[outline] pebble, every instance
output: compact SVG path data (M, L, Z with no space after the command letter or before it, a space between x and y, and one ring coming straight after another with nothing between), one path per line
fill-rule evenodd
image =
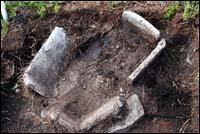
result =
M18 94L20 91L20 89L16 89L15 92Z

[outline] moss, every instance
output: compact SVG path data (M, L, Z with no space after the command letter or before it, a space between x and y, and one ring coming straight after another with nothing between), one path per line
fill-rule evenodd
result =
M195 78L198 82L199 80L199 72L198 71Z
M190 19L195 19L199 14L199 1L183 1L182 3L183 10L182 17L183 15L183 20L186 21ZM170 4L167 9L167 10L163 16L163 18L168 19L170 19L180 8L181 3L179 1L175 1L175 2Z
M9 19L16 16L16 11L18 7L24 7L33 8L37 10L38 14L42 17L44 16L47 10L47 9L51 9L55 12L58 12L60 10L61 4L65 1L49 1L51 2L43 1L6 1L5 4L9 17ZM4 22L1 18L1 39L7 34L8 28L8 23L10 22Z
M8 30L8 22L6 22L1 19L1 39L7 34Z
M109 7L112 8L116 7L120 2L121 4L121 1L108 1Z
M175 2L169 5L166 12L165 13L163 17L166 19L170 19L176 12L179 8L179 1L175 1Z
M53 12L58 12L62 3L64 2L62 1L49 1L51 2L43 1L9 1L11 2L6 2L6 7L8 11L9 17L11 18L15 16L16 16L16 9L19 7L27 7L36 9L39 15L42 17L44 16L47 10L48 9L52 9L55 11Z
M186 20L187 20L195 18L199 15L199 1L186 1L184 2L184 6L183 19Z

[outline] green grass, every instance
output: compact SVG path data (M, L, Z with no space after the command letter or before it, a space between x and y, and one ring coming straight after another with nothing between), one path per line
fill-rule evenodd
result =
M5 22L5 21L1 19L1 38L2 38L7 34L8 30L8 22Z
M100 6L100 1L96 1L96 6Z
M199 80L199 72L198 71L195 78L198 82Z
M167 10L164 15L163 17L166 19L170 19L176 12L179 8L179 1L175 1L175 2L170 4L167 9Z
M39 15L42 17L44 16L47 10L51 9L55 12L58 12L62 3L64 2L62 1L49 1L51 2L43 1L8 1L10 2L6 2L6 8L8 12L9 18L11 18L15 16L16 16L16 9L19 7L26 7L36 9Z
M120 1L107 1L109 6L110 9L111 7L111 9L115 7L120 3L122 2ZM96 6L100 6L100 1L96 1Z
M42 17L44 16L47 11L48 10L52 10L57 13L60 9L61 5L64 1L48 1L50 2L44 1L6 1L5 3L6 9L8 13L9 19L10 19L16 16L16 11L18 7L26 7L36 9L37 13ZM8 30L8 26L9 22L4 22L1 18L1 38L2 38L6 35Z
M108 1L109 7L112 8L116 7L120 2L121 4L121 1Z
M182 4L182 6L180 6L181 4L179 1L176 1L172 3L167 7L167 10L163 16L163 18L167 19L171 19L176 13L180 8L181 7L183 7L183 11L182 16L184 21L187 21L191 19L195 19L199 14L199 1L183 1Z
M186 20L187 20L195 18L199 15L199 1L186 1L184 2L184 6L183 19Z

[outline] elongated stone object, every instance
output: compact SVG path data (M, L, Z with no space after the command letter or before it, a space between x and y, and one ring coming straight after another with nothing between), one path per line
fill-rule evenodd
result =
M62 62L66 54L69 47L69 41L64 29L59 27L55 27L54 29L47 40L43 45L32 61L31 63L26 70L24 74L23 78L25 85L26 86L32 89L41 95L47 97L51 97L55 96L59 93L58 92L55 87L58 77L59 72L62 65Z
M8 16L6 8L4 1L1 1L1 13L3 17L3 20L7 22L8 18Z
M88 130L93 126L99 122L107 118L112 115L117 115L119 111L121 106L123 106L123 105L120 100L120 98L121 97L117 96L110 99L110 100L98 109L94 111L91 113L89 113L81 123L80 126L80 130Z
M166 42L165 39L162 39L159 43L158 41L158 45L156 47L144 61L131 73L132 74L128 76L129 81L132 82L142 73L145 69L146 68L155 60L160 53L165 47L166 46Z
M154 40L158 40L160 37L160 31L156 28L149 22L145 19L136 13L131 11L125 11L122 13L122 17L125 21L126 20L133 25L138 28L145 34L151 36L149 37L156 39Z
M43 110L41 113L41 117L44 119L50 119L56 121L57 121L62 125L66 127L70 132L86 131L88 130L101 121L106 119L110 116L117 116L120 111L120 109L123 105L121 101L119 96L114 96L114 97L108 100L108 102L107 102L97 109L85 115L79 119L73 119L68 116L63 110L64 110L64 105L62 104L58 104L53 107L49 109Z

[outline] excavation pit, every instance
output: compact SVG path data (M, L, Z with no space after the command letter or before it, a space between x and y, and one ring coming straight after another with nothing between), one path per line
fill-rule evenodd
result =
M194 98L188 93L179 92L180 90L185 92L194 88L184 82L190 83L194 74L185 67L184 67L188 49L183 48L195 49L197 47L190 42L192 41L197 43L195 34L186 30L184 26L190 29L189 26L183 25L177 29L176 23L180 26L175 15L175 20L169 21L162 19L162 14L158 11L154 14L147 10L148 13L138 13L148 20L164 33L169 34L165 36L171 41L167 48L152 65L151 64L136 82L132 85L123 84L121 80L117 84L121 85L115 96L126 94L126 102L132 94L137 94L144 108L145 116L131 126L130 129L126 128L126 132L172 132L189 131L190 125L190 114L193 115L193 108L189 98ZM6 75L2 88L7 90L15 86L17 80L21 78L20 74L23 74L25 67L29 66L30 62L44 43L56 26L61 27L65 30L73 49L71 55L71 60L64 60L69 63L64 67L65 71L61 71L61 77L64 82L67 78L63 75L72 62L92 49L100 48L100 51L92 52L91 55L97 55L104 47L104 43L96 43L102 45L98 45L91 48L85 44L92 42L106 40L107 44L112 44L112 42L106 34L109 29L117 31L120 27L123 32L123 25L115 23L122 15L117 12L99 11L92 9L82 9L56 14L48 14L41 18L25 12L18 12L16 17L9 26L9 33L3 41L2 58L3 65L2 70L3 74ZM60 126L57 122L63 123L64 120L59 121L58 115L62 117L67 117L66 120L71 119L72 121L83 119L83 117L100 108L110 100L112 96L105 99L105 103L99 104L96 109L91 107L87 109L89 112L80 111L76 108L78 97L71 101L66 101L61 99L61 95L65 96L67 91L59 94L55 97L47 98L33 92L26 92L31 90L20 89L21 91L16 94L17 98L12 98L2 95L3 106L2 107L2 132L68 132L67 127ZM123 122L127 115L128 107L121 111L126 112L115 116L110 116L93 126L88 132L107 132L107 128L113 126L118 122ZM40 115L50 112L50 108L54 109L49 119L53 119L56 121L49 123L40 120ZM101 67L101 70L108 69L106 61ZM135 28L131 28L133 33L139 34ZM148 48L154 50L156 43ZM11 77L12 79L7 84L5 80ZM194 62L194 57L190 60L198 66L198 62ZM108 54L114 55L111 48ZM143 38L143 34L137 39ZM91 99L87 95L81 95ZM18 100L23 101L22 105ZM123 74L119 69L119 74ZM108 72L108 76L113 73ZM80 66L76 69L81 70ZM5 110L9 112L4 114ZM131 73L135 70L130 70ZM14 70L14 76L12 76ZM102 79L101 75L99 78Z
M115 123L119 126L111 128L111 132L131 125L135 122L130 122L130 117L136 122L144 113L143 106L138 99L128 99L133 92L132 89L132 83L157 57L165 47L166 43L164 39L158 41L160 38L160 31L156 29L153 25L137 14L130 11L123 11L122 18L119 27L117 27L111 24L105 24L103 27L103 34L96 33L95 35L76 46L71 45L70 39L63 29L58 27L55 28L45 43L39 51L26 71L24 77L25 85L31 88L43 96L48 97L54 97L55 99L52 104L42 111L41 116L58 122L72 132L83 131L87 131L97 124L109 118L113 121L113 118L126 118L118 115L123 113L127 116L127 125L123 123ZM133 109L130 105L127 107L126 103L132 104L137 103ZM136 100L136 102L128 102L128 100ZM103 130L107 131L110 126ZM139 112L135 113L134 110ZM134 114L131 115L132 111Z

